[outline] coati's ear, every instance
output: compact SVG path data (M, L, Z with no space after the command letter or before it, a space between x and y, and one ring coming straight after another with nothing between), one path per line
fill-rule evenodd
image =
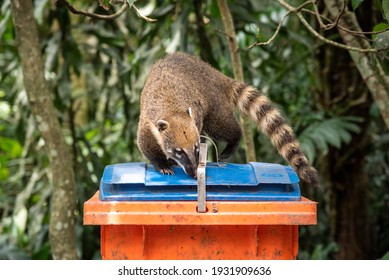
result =
M167 121L163 120L158 120L157 123L157 127L160 133L161 132L165 130L169 127L169 123Z
M193 118L191 106L190 108L189 106L187 112L189 116Z

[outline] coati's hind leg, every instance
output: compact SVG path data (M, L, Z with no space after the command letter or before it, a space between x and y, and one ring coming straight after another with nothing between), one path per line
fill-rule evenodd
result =
M173 175L174 173L172 166L172 161L167 159L166 157L154 136L149 129L140 126L137 133L137 138L138 146L142 152L154 167L158 171L163 174L168 174Z
M241 129L239 125L235 126L237 127L230 127L230 131L231 133L225 140L227 143L225 147L220 156L220 160L224 160L228 158L233 154L234 154L240 143L241 137L242 137L242 133Z
M211 121L204 121L204 131L210 136L216 140L226 142L226 145L224 149L221 153L219 157L220 160L224 160L231 156L235 152L239 145L242 136L242 132L239 124L236 120L232 113L228 114L224 114L216 118L211 119L210 117Z

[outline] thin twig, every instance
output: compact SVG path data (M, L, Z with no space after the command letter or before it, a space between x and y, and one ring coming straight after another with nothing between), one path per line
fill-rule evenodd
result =
M335 20L332 24L328 24L322 27L324 30L328 30L333 28L337 26L338 26L339 22L340 19L346 8L346 1L343 1L343 5L342 9L337 16ZM319 16L320 18L320 14L319 14L317 9L315 11ZM314 7L318 8L317 7L315 4Z
M256 46L268 45L274 41L274 40L277 36L281 28L284 21L287 17L293 11L288 11L284 16L279 23L275 32L274 33L267 41L263 42L257 42L249 46L248 48L251 49Z
M156 19L149 18L141 14L138 8L133 4L132 6L136 12L138 16L139 17L149 22L155 22L158 20Z
M328 24L324 24L323 20L322 22L322 17L319 12L318 8L314 0L310 0L311 3L314 11L312 12L311 10L310 12L315 15L317 20L318 20L319 24L322 29L327 30L331 29L337 26L339 22L340 18L344 12L346 8L346 3L347 2L343 1L343 5L342 9L337 16L336 20L333 22Z
M293 10L289 10L283 17L279 23L275 32L266 42L257 42L249 46L249 49L251 49L256 46L267 45L273 42L274 38L275 39L279 32L285 19L293 12L296 12ZM310 4L310 1L308 1L296 8L296 11L304 10L303 9L306 5Z
M338 24L337 27L338 28L346 32L350 33L354 35L375 35L389 31L389 28L384 29L380 31L358 31L347 29L347 28L343 26ZM301 11L317 16L316 12L306 9L302 9ZM324 19L329 22L331 22L332 21L328 18L324 16L319 14L318 16L323 19ZM323 22L323 26L326 26L331 25L333 24L329 24L325 25ZM369 38L364 38L367 39Z
M57 0L58 3L61 3L65 5L69 10L71 12L74 14L82 15L87 16L94 19L109 20L114 19L118 17L124 13L129 7L128 3L126 2L124 2L120 9L115 13L114 14L106 15L97 14L84 11L78 10L71 5L68 1L64 0Z
M101 0L98 0L99 4L99 6L103 8L104 10L109 11L110 8Z
M87 16L94 19L109 20L115 19L116 18L123 14L128 8L133 8L138 16L139 17L149 22L154 22L158 21L156 19L152 19L141 14L139 10L134 4L130 7L127 1L111 1L111 3L122 3L121 7L116 13L108 15L104 15L78 10L71 5L68 1L64 0L57 0L57 2L64 4L69 10L71 12L74 14L82 15Z
M233 36L229 34L224 31L217 28L215 28L215 31L224 35L230 40L234 40L234 37ZM241 51L240 50L238 46L232 51L237 52Z
M379 53L377 52L388 50L389 48L378 49L374 49L370 48L364 49L350 46L330 40L326 38L313 29L311 25L308 23L300 12L296 12L296 14L305 27L316 37L321 40L327 43L336 47L337 47L351 51L354 51L364 53ZM295 11L295 9L283 0L278 0L279 3L286 8L291 11Z
M359 36L366 34L377 34L389 30L389 29L379 32L367 32L363 33L350 30L339 25L339 20L345 9L346 5L344 4L341 12L339 13L335 22L327 25L322 22L321 17L329 21L329 19L322 16L319 13L316 6L315 1L310 0L304 3L296 8L290 5L283 0L278 0L279 3L289 11L284 15L284 16L279 23L275 32L270 39L265 42L256 42L248 47L251 49L256 46L267 45L271 43L277 36L284 21L291 13L295 13L303 24L314 36L328 44L344 49L363 53L376 53L385 51L389 49L389 47L378 49L374 49L370 48L366 49L349 46L341 43L336 42L326 38L313 29L311 25L307 22L301 13L301 11L308 12L316 16L319 22L320 26L324 29L328 29L332 28L336 26L340 29L353 34ZM315 8L313 9L316 11L305 10L304 7L309 4L313 4ZM367 39L366 36L362 38Z
M232 35L228 34L224 31L217 28L215 28L215 31L224 35L230 39L234 39L234 37Z
M320 26L326 26L323 22L321 18L321 16L318 10L318 8L314 0L311 1L314 11L312 12L311 10L312 14L314 14L316 17L317 21L318 21Z

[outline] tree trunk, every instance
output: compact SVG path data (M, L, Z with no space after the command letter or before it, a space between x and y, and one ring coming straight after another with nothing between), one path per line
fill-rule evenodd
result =
M326 157L324 167L328 183L329 206L331 238L338 244L339 250L335 257L339 259L368 259L372 257L371 246L371 233L368 216L369 194L369 181L365 171L366 159L366 152L372 143L368 132L370 120L369 111L372 101L364 84L347 51L342 50L326 45L322 51L322 56L320 60L321 74L326 91L321 96L329 96L328 100L323 100L322 104L326 104L329 111L339 111L344 110L343 114L357 116L364 120L361 124L361 133L354 135L352 141L339 149L331 148ZM353 102L358 105L350 106Z
M388 77L383 72L382 67L378 60L374 61L375 57L366 53L350 51L350 55L361 75L373 98L379 109L388 129L389 129L389 92ZM339 34L346 45L366 49L371 48L371 45L365 40L361 39L361 38L341 29L338 29ZM345 27L350 30L362 32L362 30L354 13L351 12L346 8L339 20L339 25ZM343 5L343 1L333 0L324 0L325 4L328 10L333 17L336 18L342 10Z
M334 257L338 259L373 259L372 242L372 231L370 227L368 215L369 197L369 179L365 170L367 151L372 144L372 140L369 133L370 115L370 108L373 101L370 94L371 87L367 87L366 80L361 78L361 67L356 68L355 52L350 56L349 52L325 44L321 49L319 55L323 92L321 96L321 103L325 111L337 112L341 115L360 117L362 121L361 125L361 133L354 135L352 141L339 149L331 148L326 157L324 167L328 183L329 206L331 237L339 246L339 250Z
M22 67L25 87L27 93L31 111L38 125L38 128L45 143L46 150L51 166L53 187L51 201L49 233L52 254L54 259L77 259L74 216L76 205L75 179L72 161L69 150L64 138L51 97L48 85L45 79L43 62L39 40L37 26L33 16L33 9L32 0L11 0L11 5L15 29L18 50Z
M196 22L196 27L199 41L200 49L200 55L201 59L207 62L214 67L217 68L218 63L217 62L213 55L212 51L212 47L210 42L206 34L205 25L203 20L202 5L204 1L202 0L193 0L194 8L195 8Z
M235 29L232 17L226 0L216 0L221 14L224 27L230 51L232 63L233 68L234 78L238 81L244 82L244 78L242 65L239 50L238 44L237 43ZM249 119L241 115L240 120L242 127L243 132L243 136L246 148L246 161L251 162L256 161L256 156L253 138L253 135Z

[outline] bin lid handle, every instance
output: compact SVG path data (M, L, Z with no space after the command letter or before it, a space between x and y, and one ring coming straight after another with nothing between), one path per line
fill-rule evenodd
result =
M197 207L197 211L200 213L205 213L206 211L206 173L207 151L207 144L205 143L200 143L199 162L199 164L197 170L197 200L198 204Z

